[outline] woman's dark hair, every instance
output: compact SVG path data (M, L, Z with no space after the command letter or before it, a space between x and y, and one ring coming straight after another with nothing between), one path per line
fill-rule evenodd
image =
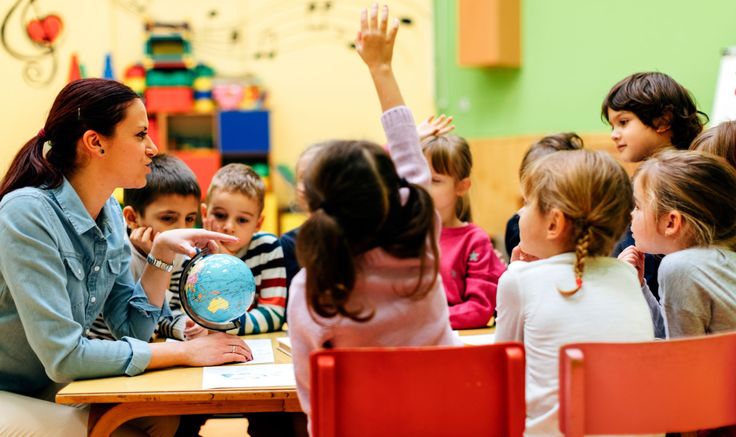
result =
M88 129L105 136L114 135L115 126L124 118L127 107L139 96L128 87L116 81L101 79L81 79L70 83L61 90L54 102L44 125L37 135L29 140L16 155L0 185L0 199L13 190L29 186L34 187L40 186L55 187L61 184L64 176L70 176L76 170L77 160L77 142ZM50 146L44 157L44 144L48 142Z
M348 308L347 304L356 281L356 256L378 246L397 258L417 258L421 259L416 286L402 295L412 298L421 298L432 288L437 278L439 254L435 239L435 212L431 197L425 189L400 179L391 158L381 147L373 143L361 141L332 141L326 145L309 167L304 179L304 193L311 215L301 228L297 241L297 255L299 263L307 269L306 295L309 307L322 317L328 318L341 315L356 321L368 321L374 314L364 308ZM399 190L403 186L409 189L408 199L402 207Z
M705 113L697 110L695 102L688 90L664 73L654 72L643 72L630 75L614 85L602 103L601 116L604 121L608 121L608 109L633 112L646 126L656 129L663 126L669 126L672 133L671 143L678 149L688 149L692 140L702 131L704 123L709 119Z

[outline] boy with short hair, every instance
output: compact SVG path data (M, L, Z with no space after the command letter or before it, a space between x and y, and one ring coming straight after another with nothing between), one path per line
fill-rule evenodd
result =
M123 214L129 229L128 241L131 252L130 270L134 279L139 280L147 263L146 258L158 233L171 229L184 228L193 228L196 222L201 195L201 191L195 175L183 161L171 155L157 155L152 158L151 169L145 187L138 189L125 189L123 197ZM167 295L172 316L160 318L156 333L162 337L183 340L206 334L206 330L193 323L182 310L178 291L184 258L177 255ZM88 337L92 338L113 339L113 338L101 314L91 327Z
M231 332L239 335L269 332L280 330L284 322L287 292L286 283L286 272L283 251L276 235L259 231L264 219L262 214L264 205L265 187L261 178L249 165L234 163L222 167L214 176L208 190L206 201L201 207L204 228L239 237L238 243L224 244L220 246L221 252L237 256L246 263L253 273L256 285L255 302L245 315L240 318L240 328Z

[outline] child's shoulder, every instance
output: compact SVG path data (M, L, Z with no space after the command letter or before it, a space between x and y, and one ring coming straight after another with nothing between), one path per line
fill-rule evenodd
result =
M245 258L251 258L259 255L270 254L275 255L277 251L279 256L283 256L279 239L276 235L265 232L258 232L252 236L251 241L245 254Z

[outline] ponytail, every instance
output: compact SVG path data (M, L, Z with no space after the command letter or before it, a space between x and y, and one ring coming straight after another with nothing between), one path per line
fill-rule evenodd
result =
M0 183L0 201L8 193L17 189L28 186L44 186L55 187L60 185L63 179L62 173L55 168L44 156L43 149L47 140L41 131L39 134L28 141L15 156L5 176Z
M125 117L127 108L139 96L128 87L114 80L90 78L77 80L69 83L58 94L50 110L43 129L20 149L0 184L0 199L13 190L29 186L54 188L62 184L64 176L68 177L76 171L77 163L77 143L87 130L92 130L104 136L112 136L118 123ZM46 142L50 147L44 157L44 149Z
M310 217L302 226L298 235L296 249L298 261L307 271L306 296L309 305L320 317L327 318L341 315L360 322L367 321L373 317L373 312L363 315L363 308L358 308L352 311L346 307L356 279L356 269L354 257L339 223L322 208L312 212Z

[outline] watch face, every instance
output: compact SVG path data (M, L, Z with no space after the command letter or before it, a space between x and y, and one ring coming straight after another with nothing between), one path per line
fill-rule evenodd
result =
M226 331L239 327L241 323L241 319L253 303L255 296L255 280L249 267L241 259L231 255L221 254L210 254L206 251L202 251L189 261L184 267L180 281L179 293L182 306L189 317L198 324L210 330Z

